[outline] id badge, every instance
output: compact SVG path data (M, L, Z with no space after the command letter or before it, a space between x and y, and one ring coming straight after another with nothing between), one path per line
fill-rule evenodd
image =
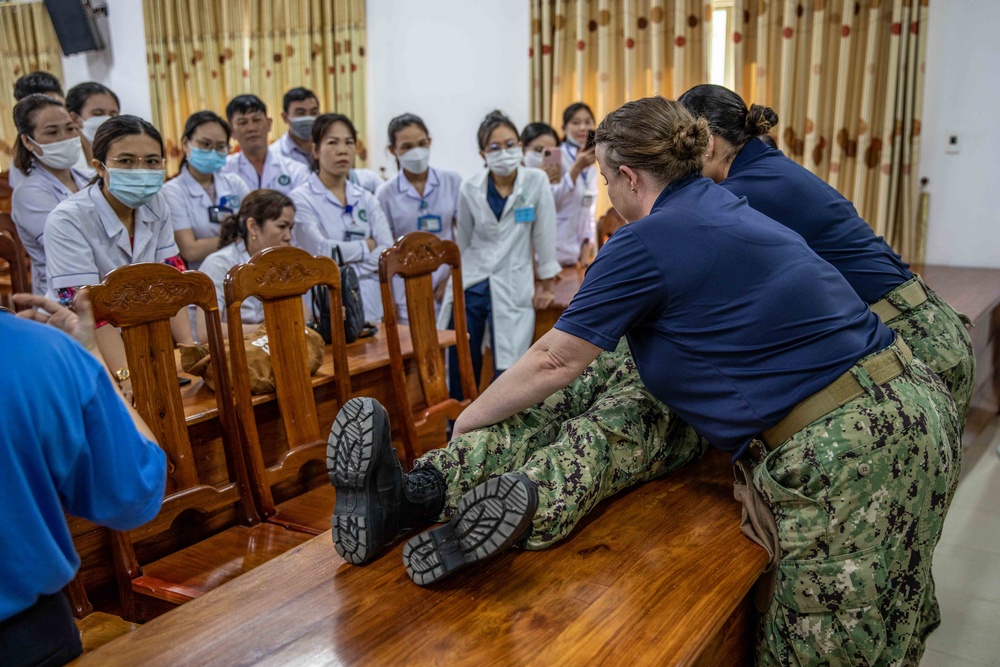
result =
M586 192L582 198L582 208L589 208L593 205L596 198L597 193L593 192Z
M358 228L351 228L349 227L345 229L344 238L344 242L350 242L362 240L366 239L366 230Z
M435 215L426 215L418 218L418 231L423 231L435 233L440 233L442 230L442 217Z
M535 208L532 206L526 206L528 207L516 208L514 212L516 223L531 223L535 221Z

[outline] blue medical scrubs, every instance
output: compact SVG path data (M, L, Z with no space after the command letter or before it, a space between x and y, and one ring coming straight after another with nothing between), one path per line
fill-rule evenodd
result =
M812 250L836 268L866 303L873 304L913 276L908 267L883 239L875 234L871 228L859 215L852 203L826 182L779 151L759 141L749 141L732 162L728 176L720 185L739 197L746 197L751 207L800 234Z
M881 323L838 271L809 249L802 237L751 208L746 201L698 174L676 180L661 193L648 216L619 230L604 246L556 328L611 351L626 334L641 377L647 388L715 446L739 457L751 440L786 416L796 404L829 384L864 356L882 350L893 342L894 334Z

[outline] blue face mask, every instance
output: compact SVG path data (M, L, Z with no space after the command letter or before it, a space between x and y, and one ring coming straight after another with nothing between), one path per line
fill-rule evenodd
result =
M227 155L213 150L192 147L188 161L191 166L198 171L204 174L214 174L221 170L226 164Z
M107 188L120 202L133 209L138 208L152 199L162 188L165 178L165 170L135 169L108 169L109 181Z

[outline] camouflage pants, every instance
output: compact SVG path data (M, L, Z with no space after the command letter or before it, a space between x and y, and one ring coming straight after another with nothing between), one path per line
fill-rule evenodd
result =
M754 484L771 506L777 522L781 551L774 598L759 622L757 665L919 665L926 636L940 621L931 578L931 562L960 467L961 433L957 411L943 383L916 357L906 371L895 379L877 386L860 364L851 369L866 393L809 425L772 452L754 468Z
M624 338L615 351L602 353L575 381L537 405L499 423L453 439L446 448L432 450L417 460L415 467L433 466L444 475L449 487L441 520L447 520L464 494L488 479L508 472L521 471L535 484L540 499L525 548L542 549L567 536L577 524L597 503L632 485L661 476L702 455L708 443L644 389Z
M928 295L927 301L913 309L894 294L912 281L905 283L885 297L903 313L885 324L901 335L916 356L929 366L941 379L948 388L958 408L960 420L964 424L972 397L975 372L975 357L970 335L961 315L924 284L918 275L913 280L920 281Z

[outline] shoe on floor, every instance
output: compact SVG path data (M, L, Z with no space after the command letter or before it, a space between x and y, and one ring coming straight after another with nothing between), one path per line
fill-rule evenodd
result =
M522 473L510 473L490 479L464 495L449 522L410 539L403 549L403 561L410 579L422 586L433 584L465 566L481 561L504 551L522 539L529 530L537 507L537 491L533 483Z

